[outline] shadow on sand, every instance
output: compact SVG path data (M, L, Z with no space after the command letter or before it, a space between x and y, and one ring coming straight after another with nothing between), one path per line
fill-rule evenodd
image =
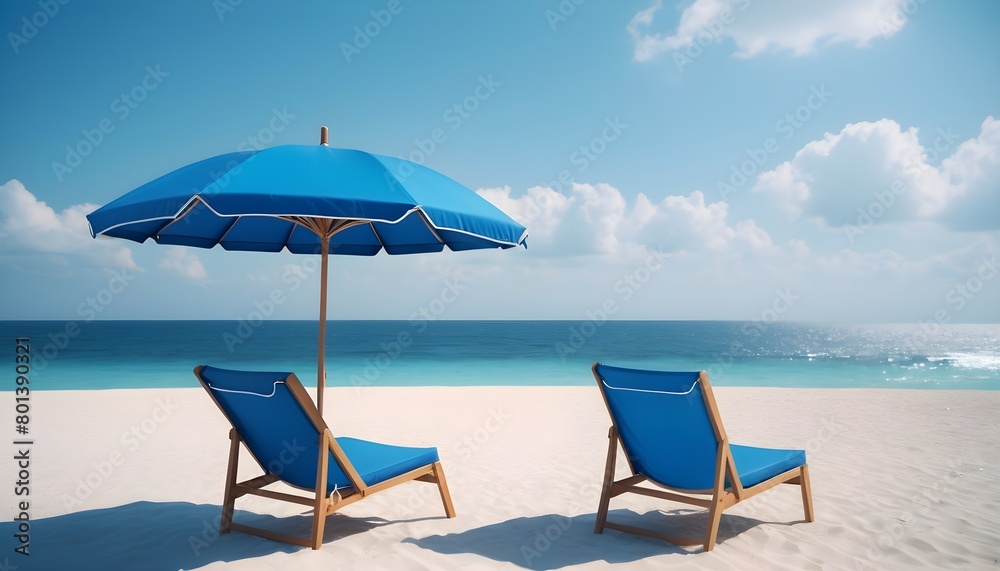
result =
M510 563L531 570L559 569L568 566L601 561L613 564L628 563L659 555L670 554L697 554L702 552L701 547L683 548L667 542L607 529L602 535L594 535L595 513L572 517L551 515L517 518L454 534L429 536L421 539L406 539L403 543L409 543L443 554L473 553L496 561ZM658 511L637 514L629 510L611 510L609 520L628 525L648 528L685 537L702 538L706 530L707 516L705 511L693 512L688 510ZM765 522L726 513L722 519L717 539L721 542Z
M24 569L124 570L169 571L198 568L217 562L232 562L279 553L292 553L308 549L235 532L222 536L218 534L221 505L180 502L150 502L142 501L109 508L83 511L31 521L30 532L30 558L11 553L6 556L9 563ZM555 569L588 562L629 563L656 555L701 553L700 548L684 549L670 543L611 530L597 536L593 533L595 514L573 516L551 515L517 518L461 532L403 541L442 554L472 553L495 561L511 563L526 569ZM637 514L629 510L609 511L609 520L694 538L702 537L707 522L705 511L678 510ZM310 513L280 518L237 509L235 519L242 523L292 535L307 536L311 528ZM347 517L336 514L329 516L324 536L324 545L395 522L378 518ZM723 518L718 538L722 542L764 522L727 513ZM17 522L0 522L0 535L12 539L17 530Z
M24 557L12 552L5 554L9 563L22 569L122 570L174 571L202 567L211 563L236 561L277 553L290 553L307 549L236 532L220 536L217 532L222 509L220 505L179 502L148 502L142 501L109 508L84 511L30 521L30 557ZM279 518L237 510L234 519L242 523L294 535L308 536L311 529L311 514ZM345 517L335 514L328 517L324 538L324 544L391 523L379 518ZM0 535L16 543L17 522L0 522Z

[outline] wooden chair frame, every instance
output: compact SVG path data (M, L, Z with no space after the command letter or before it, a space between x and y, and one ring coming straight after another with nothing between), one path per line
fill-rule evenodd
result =
M704 490L686 490L670 488L636 473L630 459L626 456L632 476L615 481L615 474L618 446L624 448L613 416L609 436L609 445L601 496L596 519L595 533L600 534L607 528L660 539L682 546L702 545L705 551L710 551L714 548L723 511L740 502L755 496L780 484L794 484L800 486L805 519L808 523L814 521L808 466L804 465L780 474L749 488L743 487L736 469L728 438L724 429L707 373L701 370L698 381L718 445L715 467L713 488ZM708 529L703 541L665 534L647 529L607 522L610 499L625 493L634 493L646 496L694 505L708 509ZM641 482L648 481L669 491L638 486ZM592 371L600 387L602 379L597 370L599 363L594 363ZM610 414L611 409L602 386L601 393ZM726 489L727 477L731 485Z
M319 432L318 461L315 487L311 489L287 484L312 493L309 497L262 489L282 479L270 473L256 456L249 451L265 474L237 483L237 477L240 443L246 444L234 425L230 431L230 449L220 530L221 535L233 530L265 538L317 549L321 547L327 516L346 506L394 486L413 480L437 484L447 518L456 516L440 460L371 486L366 485L338 443L301 383L293 373L283 380ZM313 509L312 535L307 538L278 533L233 522L235 499L248 494L304 505ZM330 453L351 483L351 487L337 489L327 496L326 492ZM226 418L232 422L201 375L202 366L195 368L195 374Z

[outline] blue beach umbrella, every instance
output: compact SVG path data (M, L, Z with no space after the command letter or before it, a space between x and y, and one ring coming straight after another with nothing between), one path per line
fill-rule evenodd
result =
M496 248L505 249L524 244L528 230L471 190L439 172L409 161L350 149L331 148L327 144L327 128L323 127L319 146L283 145L261 150L227 153L194 163L160 177L120 197L87 216L92 235L123 238L141 243L150 238L161 244L211 248L218 244L227 250L278 252L284 249L297 254L321 254L321 268L318 367L318 408L322 413L325 378L325 342L328 254L371 256L383 251L389 254L404 254Z

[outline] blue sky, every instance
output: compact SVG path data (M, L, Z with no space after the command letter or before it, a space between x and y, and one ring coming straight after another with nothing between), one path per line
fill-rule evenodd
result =
M745 0L476 2L240 2L236 0L155 2L17 1L0 4L3 131L0 140L0 319L245 319L257 312L279 319L310 319L317 313L315 260L304 256L200 250L90 238L84 214L137 186L190 162L243 148L318 142L319 126L330 126L332 144L420 161L471 187L529 227L529 249L331 260L331 318L406 319L430 308L439 319L742 319L871 322L999 322L1000 290L996 260L1000 222L1000 3L904 0L755 2ZM285 301L271 308L265 302L277 290ZM436 128L444 130L444 141L428 140Z

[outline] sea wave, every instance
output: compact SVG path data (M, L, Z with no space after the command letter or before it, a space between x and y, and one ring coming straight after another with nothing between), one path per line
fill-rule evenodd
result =
M947 363L952 366L967 369L976 369L996 371L1000 371L1000 355L993 353L950 353L940 359L928 358L928 360L939 360Z

